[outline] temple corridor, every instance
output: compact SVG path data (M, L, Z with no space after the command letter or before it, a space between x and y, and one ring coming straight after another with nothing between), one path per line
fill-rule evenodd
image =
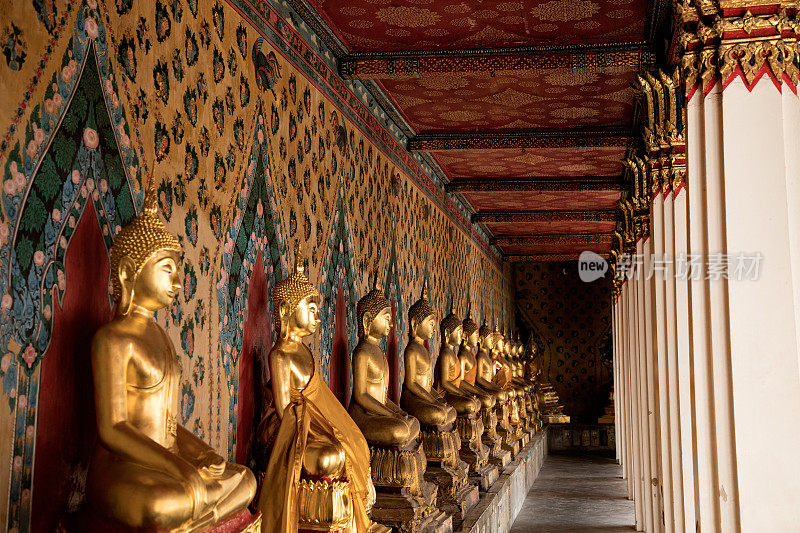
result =
M511 533L558 533L562 532L581 533L621 533L635 530L634 503L627 498L625 482L622 478L622 468L612 459L594 455L564 455L552 454L547 456L538 477L527 495L522 508L512 526Z

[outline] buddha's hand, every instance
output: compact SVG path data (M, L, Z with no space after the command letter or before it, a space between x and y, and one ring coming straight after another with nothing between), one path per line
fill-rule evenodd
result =
M212 451L208 451L201 457L198 465L201 475L211 478L220 477L224 473L226 461L218 454Z

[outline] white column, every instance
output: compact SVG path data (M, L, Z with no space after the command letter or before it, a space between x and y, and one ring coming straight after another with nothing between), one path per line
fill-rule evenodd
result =
M643 503L643 454L644 444L642 432L642 400L639 386L640 382L638 371L639 366L638 361L637 302L637 287L636 272L630 281L629 302L629 323L631 327L629 338L631 369L632 424L634 428L634 443L633 447L634 457L634 495L636 526L636 531L644 531L645 521Z
M674 256L674 225L673 194L670 190L664 197L663 203L664 223L664 237L665 291L665 311L667 362L668 398L670 421L670 450L671 460L674 531L678 533L684 533L684 516L681 449L681 413L679 401L680 392L679 387L676 320L675 279L673 266Z
M715 180L714 202L721 207L717 234L723 241L720 250L731 254L760 252L764 257L757 280L739 280L733 271L728 283L711 282L713 288L727 286L730 345L730 364L719 369L729 371L732 380L733 420L735 431L734 464L737 468L730 495L734 505L723 505L723 520L727 519L726 506L735 508L737 489L741 531L796 531L800 522L800 456L798 452L800 396L794 279L790 244L796 228L791 229L786 192L800 176L787 174L786 145L797 147L797 139L785 139L783 97L771 81L765 77L749 91L737 77L723 90L721 106L723 157L721 179ZM797 117L792 103L787 115Z
M718 475L716 491L721 519L721 529L726 532L740 530L738 506L738 490L736 474L736 456L734 432L732 381L731 372L727 282L723 279L709 282L710 321L708 326L711 337L712 368ZM717 83L706 96L704 109L705 115L706 208L708 260L715 254L726 254L726 217L724 174L723 117L721 84ZM731 147L730 153L747 154L746 144ZM756 187L751 186L737 190L740 195L749 196ZM749 208L763 216L762 207L752 203ZM747 131L746 135L751 139L754 131ZM751 329L754 324L747 324L746 328Z
M663 531L662 514L662 501L660 489L660 446L658 388L657 370L655 356L655 332L654 315L655 311L654 292L654 279L650 277L653 254L653 239L649 237L643 242L643 271L641 277L644 288L645 338L646 368L648 392L647 404L648 412L648 430L651 447L649 455L650 463L650 480L648 484L654 519L654 532Z
M623 285L620 297L621 315L620 314L622 336L621 337L621 365L623 390L623 405L624 423L623 425L625 446L623 460L623 470L628 490L629 499L633 499L633 488L632 449L631 405L629 378L629 361L628 338L630 329L628 319L628 295L630 288L629 282L627 280Z
M709 328L710 318L710 304L708 294L708 281L704 279L705 271L702 267L698 273L691 273L691 319L695 406L695 430L696 434L698 502L700 531L712 533L720 532L720 518L717 497L717 469L715 420L713 414L713 397L712 366ZM707 257L706 223L705 136L704 98L701 89L687 103L687 185L689 244L692 255L703 260Z
M696 531L695 516L695 481L696 459L694 441L694 398L691 369L692 365L691 338L692 334L690 321L689 288L688 280L682 272L680 277L674 275L670 276L675 286L675 315L678 381L680 420L680 448L682 463L682 487L684 522L684 531L689 532ZM674 226L674 250L673 257L676 262L681 257L685 259L688 253L687 195L682 183L680 188L673 192Z
M665 530L669 532L673 531L675 521L674 517L672 488L671 451L672 443L670 437L669 385L667 370L667 338L665 317L666 313L665 292L665 279L662 270L656 270L653 283L654 289L655 313L654 318L656 359L657 363L659 399L659 423L661 484ZM651 218L654 260L661 261L664 255L664 211L663 196L659 190L654 196Z
M642 494L642 503L644 519L644 531L653 532L654 528L653 502L650 487L651 474L650 459L652 449L650 439L648 398L649 398L646 355L644 284L643 268L638 267L636 283L637 331L636 339L638 367L637 378L640 401L642 454L642 468L641 472ZM637 258L642 258L644 253L643 241L639 239L636 244Z
M793 91L785 84L782 91L783 131L784 149L788 212L789 219L790 251L794 291L795 329L797 339L796 343L800 347L800 99L798 90Z

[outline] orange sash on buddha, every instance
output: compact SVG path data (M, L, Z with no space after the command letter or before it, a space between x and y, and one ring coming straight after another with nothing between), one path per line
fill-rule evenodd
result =
M307 442L320 432L330 440L341 445L345 454L345 474L350 483L355 527L358 533L367 533L371 522L367 513L368 499L374 499L369 469L370 459L368 446L360 430L336 397L318 375L316 369L305 388L292 390L291 401L285 409L271 451L263 483L276 490L261 491L258 502L258 508L262 514L262 530L271 533L296 533L298 529L298 510L296 506L304 454ZM269 494L281 495L278 502L269 498Z

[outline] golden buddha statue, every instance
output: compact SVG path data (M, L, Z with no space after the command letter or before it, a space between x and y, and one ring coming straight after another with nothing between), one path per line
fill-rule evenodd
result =
M518 412L515 408L515 391L506 389L496 384L495 380L497 366L492 354L496 336L484 322L478 332L478 350L476 355L477 367L476 379L475 384L494 395L497 401L495 409L498 418L497 431L503 442L502 447L515 455L519 452L519 441L513 434L513 430L511 426L512 416L518 416Z
M485 491L498 477L497 467L488 464L490 453L481 440L484 430L484 426L480 410L482 405L477 395L467 390L469 386L461 388L463 367L455 350L460 350L463 340L463 328L461 320L453 313L451 307L451 312L443 319L440 325L442 341L437 361L434 381L437 391L444 395L445 401L456 409L457 415L455 424L461 441L459 456L469 465L471 478ZM494 400L488 394L475 390L478 394L488 397L493 406Z
M266 409L258 430L259 443L268 460L258 500L265 531L286 533L300 530L347 531L363 533L389 530L370 521L369 512L375 501L375 490L370 473L370 458L367 443L359 428L320 376L316 358L302 340L315 333L319 324L319 292L305 276L299 246L296 251L294 271L285 279L275 285L273 291L274 323L279 336L268 357L272 385L268 391Z
M404 351L405 375L401 397L401 406L420 421L421 425L440 429L453 423L456 417L456 410L445 402L443 398L432 389L433 369L430 353L423 343L432 336L435 325L435 314L427 299L427 284L423 283L422 296L409 308L409 341Z
M515 380L513 369L510 359L511 340L498 330L494 330L495 340L493 355L496 365L495 382L510 392L513 401L511 411L510 422L516 437L520 440L522 448L527 444L528 436L526 429L527 414L524 389Z
M372 512L376 520L410 532L432 529L452 523L452 518L437 509L437 486L423 479L427 464L425 454L419 441L420 423L388 398L389 374L388 361L378 342L389 334L391 327L391 305L379 289L376 272L373 288L357 303L357 317L359 328L359 341L352 353L353 377L353 393L349 408L352 418L361 429L369 445L373 480L377 491L377 500Z
M427 298L427 285L423 282L421 298L409 308L409 340L404 350L405 376L401 398L401 407L420 420L422 441L428 464L425 477L439 486L439 507L452 514L456 525L461 520L468 510L478 500L478 488L468 482L468 465L459 458L458 452L461 447L460 437L453 425L458 412L433 388L433 370L430 352L424 343L431 338L435 325L435 313ZM451 387L451 398L457 400L462 408L468 408L474 417L477 412L478 406L476 401L464 397L456 387Z
M509 342L510 345L508 358L511 368L514 383L518 385L522 390L521 402L524 403L524 408L526 415L522 421L525 430L532 436L537 430L536 415L533 402L533 383L525 379L523 364L521 360L521 355L524 348L521 342L516 338L512 337Z
M463 339L458 354L462 369L462 378L459 385L461 389L468 393L475 395L481 403L481 417L484 427L484 431L482 435L482 442L488 448L491 462L503 468L510 462L510 455L508 451L502 449L502 441L497 432L498 417L494 406L499 402L492 393L476 385L477 371L476 353L478 348L479 330L478 326L469 315L462 323Z
M180 278L181 247L177 238L166 231L158 215L155 192L150 190L146 196L142 214L120 231L111 249L110 262L114 300L119 303L114 318L97 332L92 342L92 361L99 442L93 453L87 480L87 499L91 514L103 515L90 518L95 524L83 524L79 530L110 530L209 531L224 522L228 531L260 531L260 517L250 515L246 508L256 493L256 480L250 470L243 466L227 462L207 444L176 422L180 411L179 371L175 348L164 330L154 319L154 312L170 305L181 288Z

